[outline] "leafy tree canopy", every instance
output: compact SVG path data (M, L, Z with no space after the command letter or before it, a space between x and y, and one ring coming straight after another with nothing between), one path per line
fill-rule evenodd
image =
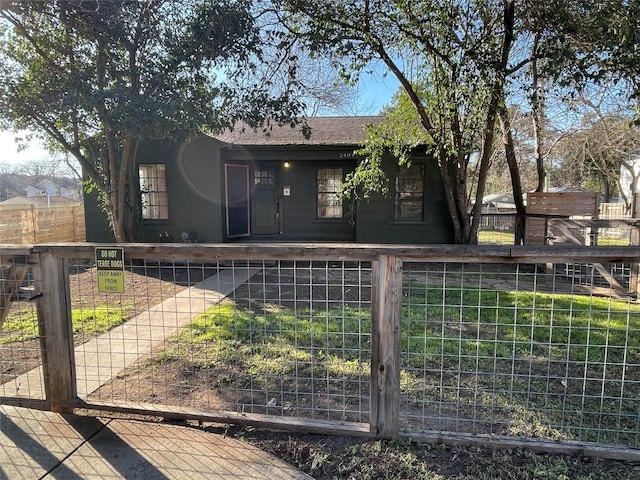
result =
M420 1L346 0L337 1L279 0L292 33L303 40L316 54L330 56L341 66L344 76L353 81L374 61L382 62L401 83L404 99L397 97L385 123L370 132L370 138L363 150L367 157L348 182L350 194L364 196L378 184L378 189L387 187L378 163L380 152L391 151L397 154L405 146L417 145L415 135L420 129L422 146L438 161L457 242L474 243L489 168L499 149L505 157L518 215L516 238L521 239L525 213L518 156L507 102L530 103L531 116L538 188L543 189L545 157L554 142L545 143L546 109L546 92L553 89L568 97L577 96L591 83L611 83L624 95L638 99L640 74L638 25L640 4L637 0L574 0L553 3L530 0L447 0L438 2ZM503 148L496 143L497 124L502 135Z
M379 159L384 150L398 151L419 144L438 161L445 188L448 207L457 243L475 242L474 217L470 212L472 190L468 175L468 168L474 156L480 158L479 179L474 193L481 198L484 187L484 178L492 148L497 111L502 100L505 78L510 62L509 53L513 39L513 3L480 0L468 1L416 2L369 0L344 0L337 2L298 0L282 0L283 10L292 13L283 19L292 33L300 38L318 55L328 55L342 67L343 74L352 81L373 61L381 61L401 84L403 93L396 100L396 105L387 112L387 120L377 129L371 129L370 140L366 146L367 158L350 179L349 186L352 194L358 194L357 183L362 182L364 193L380 179Z
M275 95L267 82L254 75L261 56L263 42L248 0L56 0L45 2L0 1L0 91L1 127L34 130L53 140L61 149L75 156L99 192L118 242L136 239L139 208L133 170L136 147L139 141L150 139L174 139L191 135L202 129L219 131L241 118L256 126L267 117L276 121L288 121L296 115L300 107L291 94L295 84Z

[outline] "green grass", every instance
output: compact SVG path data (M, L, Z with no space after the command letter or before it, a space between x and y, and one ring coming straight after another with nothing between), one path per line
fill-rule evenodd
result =
M478 244L499 244L514 245L514 233L512 232L499 231L489 230L480 230L478 233Z
M493 424L492 432L519 436L626 443L637 443L633 422L637 417L636 397L640 399L640 305L611 299L585 296L460 288L420 289L411 287L411 297L405 297L402 315L402 367L400 387L407 408L437 408L438 403L457 409L456 417L481 419ZM367 383L370 371L370 311L366 309L334 308L327 311L293 310L270 304L257 311L230 304L215 306L179 332L170 348L150 363L179 362L184 371L207 371L207 382L219 391L231 382L251 386L251 390L323 395L344 394ZM340 405L317 401L316 405L339 411ZM628 435L619 433L628 427Z
M72 327L74 335L82 333L90 335L103 333L123 323L128 317L128 310L121 308L115 308L103 306L99 306L91 309L76 309L72 310ZM5 344L13 342L19 342L34 339L38 337L38 322L35 309L23 309L11 311L3 326L3 330L9 334L0 338L0 344Z
M514 245L514 233L512 232L499 231L495 230L480 230L478 233L478 244L491 244ZM629 246L629 238L624 236L620 238L616 237L604 236L598 236L597 243L598 246Z
M407 372L401 386L404 396L417 408L426 407L436 401L445 405L457 405L457 416L490 419L499 433L556 439L562 438L636 445L638 441L635 429L638 414L636 401L640 396L640 305L611 299L586 296L452 288L424 290L420 296L413 288L413 297L403 312L403 365Z
M597 243L598 246L630 246L630 239L628 236L619 238L616 237L598 236Z
M191 345L191 357L195 359L188 368L202 368L201 358L220 359L227 365L226 371L233 370L241 363L246 374L253 375L282 376L294 373L299 364L305 364L305 368L314 370L314 375L358 375L362 373L361 354L368 356L368 351L361 350L362 335L369 336L369 310L337 309L326 311L313 311L305 310L294 313L282 307L270 305L260 312L239 308L231 304L224 304L215 307L197 317L177 335L173 352L162 354L176 360L181 356L180 345Z
M4 344L23 341L31 339L37 338L38 334L38 324L35 310L30 309L20 310L14 310L16 309L10 311L8 316L5 321L3 328L4 332L9 332L9 335L0 338L0 344Z
M577 362L603 362L607 346L608 361L622 361L625 348L640 348L640 336L627 333L640 328L640 305L603 298L554 294L451 288L426 290L423 297L411 299L410 307L405 306L403 310L404 327L403 332L408 351L440 356L444 353L460 352L463 356L489 355L501 358L535 354L549 355L554 359L566 359Z

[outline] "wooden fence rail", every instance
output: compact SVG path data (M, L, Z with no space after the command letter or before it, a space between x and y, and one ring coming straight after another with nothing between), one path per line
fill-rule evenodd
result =
M82 205L64 205L45 207L38 207L34 205L8 205L0 207L0 243L13 244L28 244L62 242L82 242L86 240L85 232L84 209Z

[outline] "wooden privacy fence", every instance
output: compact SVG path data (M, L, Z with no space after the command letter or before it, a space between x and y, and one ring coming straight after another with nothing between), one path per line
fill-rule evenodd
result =
M0 207L0 243L11 244L27 244L65 242L82 242L86 240L85 232L84 209L82 205L63 205L44 207L40 207L33 205L6 205Z
M527 199L525 233L525 245L544 245L548 243L548 218L567 218L574 216L596 218L599 211L599 201L597 192L570 192L564 193L532 192L527 194Z
M414 246L326 244L128 244L115 246L103 258L120 258L116 248L123 248L125 261L94 263L97 244L0 247L3 264L29 265L31 282L22 284L3 305L11 310L0 333L0 403L66 412L78 407L295 430L391 438L400 436L435 442L518 446L640 460L640 305L635 294L628 294L630 265L640 262L638 247ZM122 293L102 294L96 286L97 275L122 279ZM597 277L597 271L579 268L598 263L625 288L619 293Z

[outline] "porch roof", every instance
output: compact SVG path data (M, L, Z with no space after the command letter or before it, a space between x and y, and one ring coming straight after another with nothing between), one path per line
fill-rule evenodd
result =
M375 125L381 122L384 117L378 116L342 116L338 117L313 117L305 119L292 127L288 124L281 126L276 123L272 123L260 128L255 129L243 123L238 123L233 130L228 130L213 137L222 142L233 145L252 146L317 145L356 145L365 140L365 125Z

